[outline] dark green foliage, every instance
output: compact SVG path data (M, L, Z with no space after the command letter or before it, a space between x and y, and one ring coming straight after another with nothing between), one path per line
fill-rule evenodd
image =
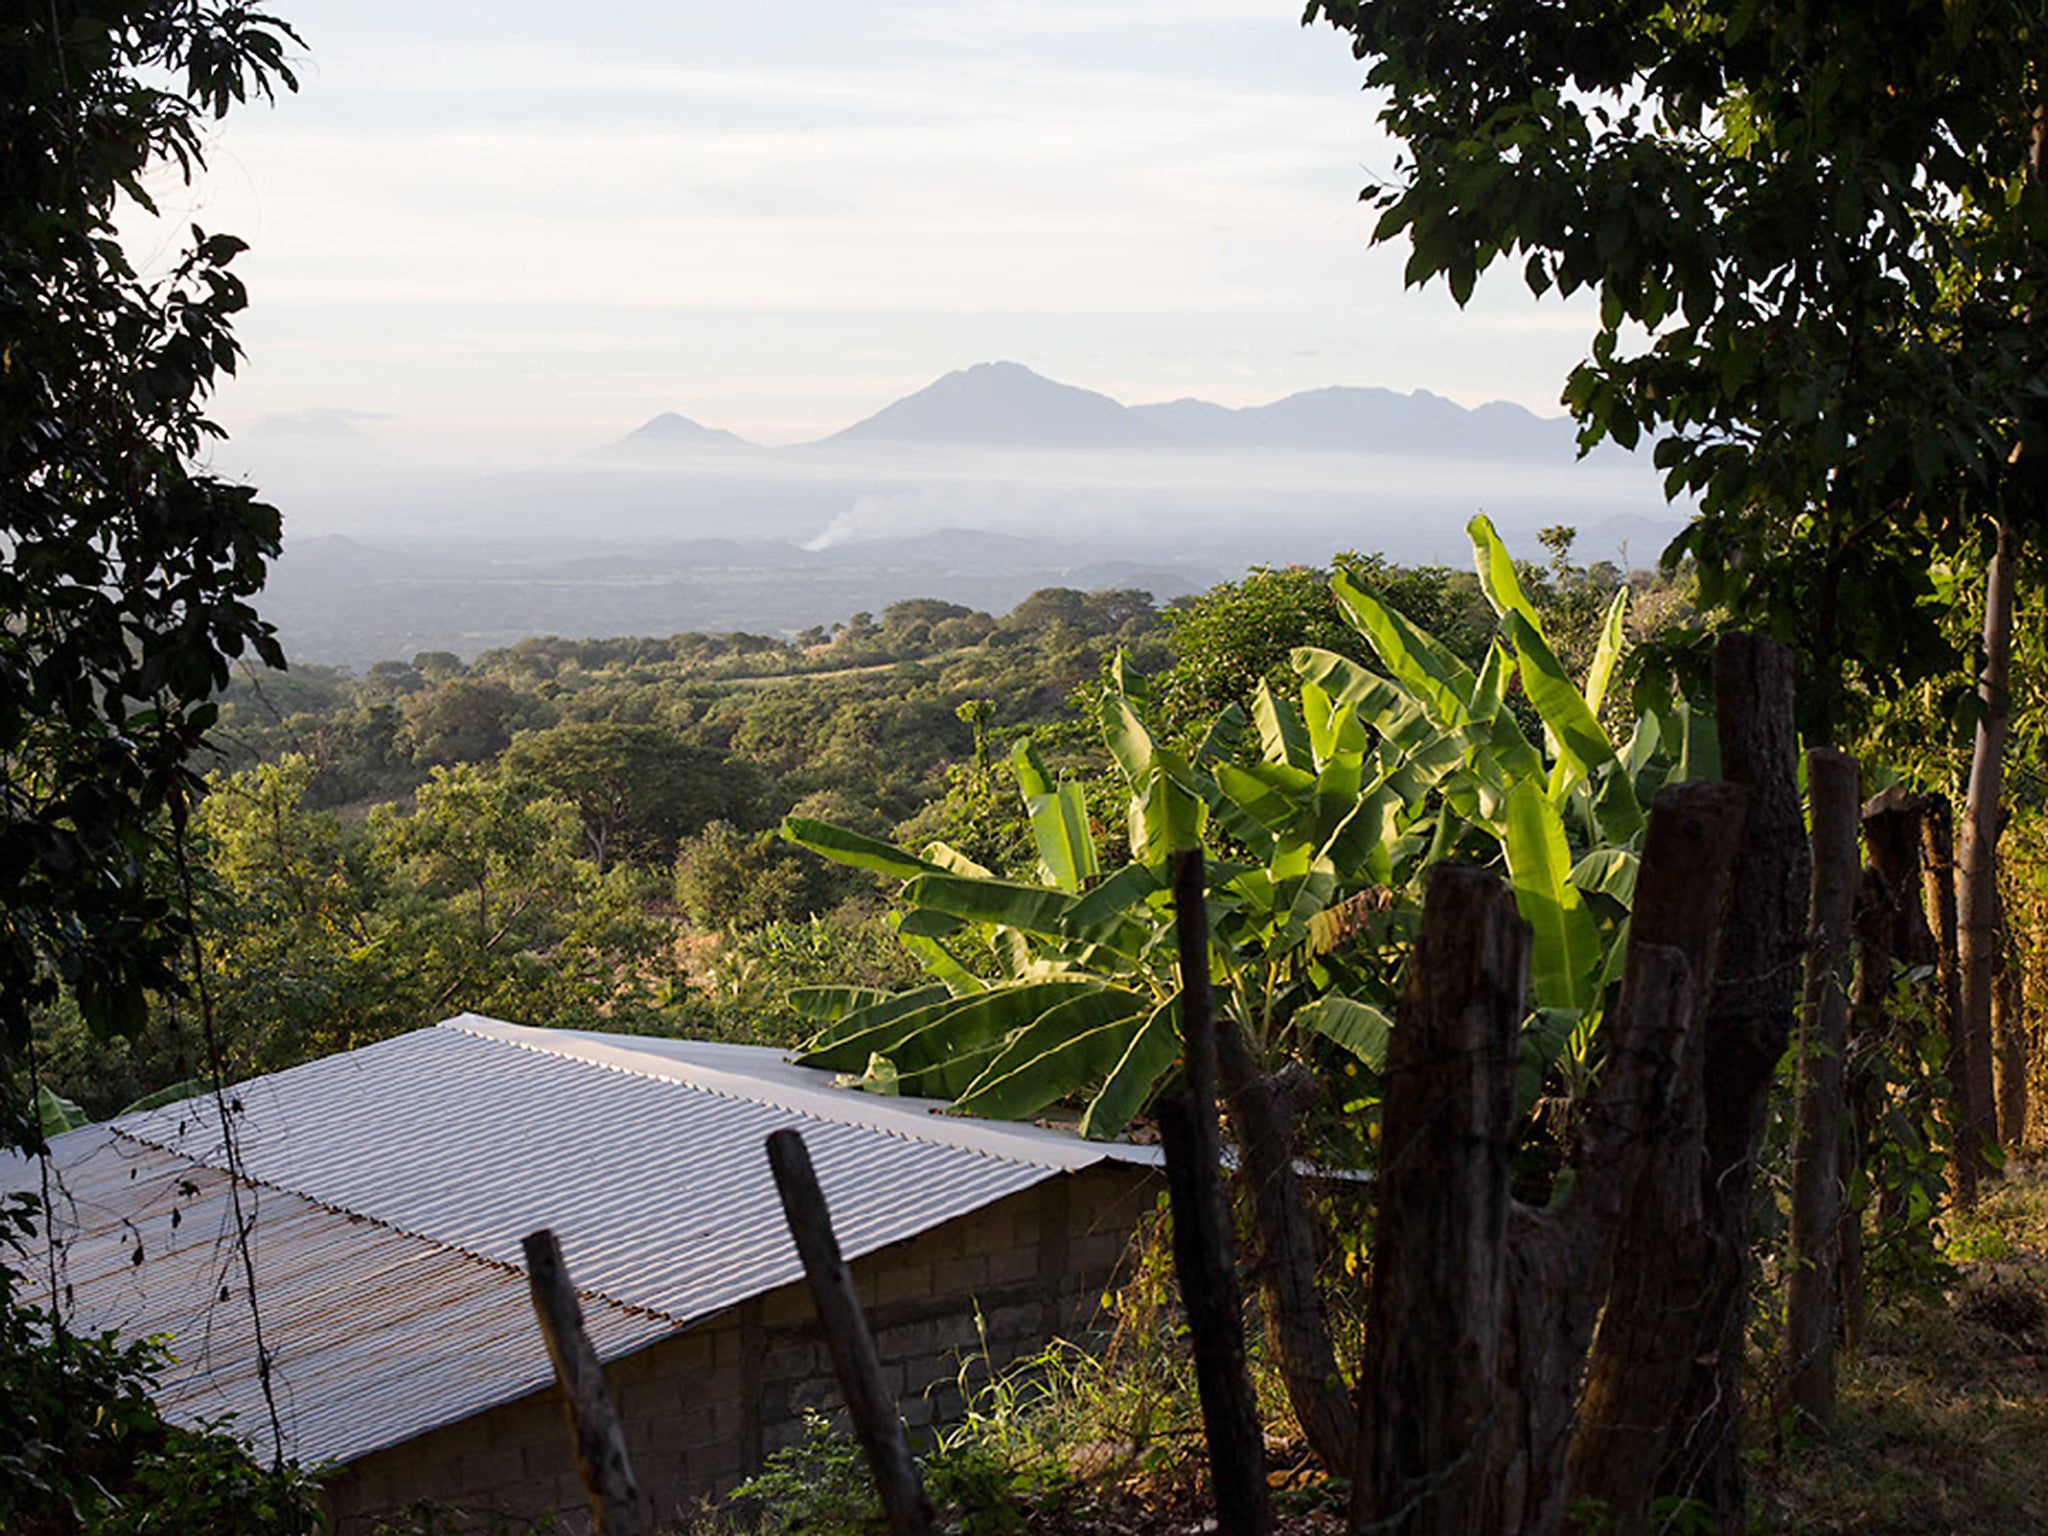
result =
M691 921L707 929L751 928L816 912L830 905L828 872L817 861L805 858L772 831L746 835L725 820L716 820L682 844L675 861L675 898Z
M502 759L504 770L525 776L578 806L587 850L601 871L622 854L657 863L671 856L680 840L715 820L749 826L762 820L763 775L750 763L734 761L722 753L684 741L675 731L657 726L608 721L572 721L517 737Z
M1289 657L1297 646L1313 646L1362 660L1367 653L1330 591L1330 568L1293 566L1258 569L1170 607L1165 615L1174 661L1160 681L1161 725L1175 736L1212 719L1233 704L1247 709L1260 682L1284 690L1294 683ZM1472 572L1439 567L1399 568L1380 556L1343 552L1332 558L1331 567L1373 592L1476 668L1494 631L1494 617Z
M1382 212L1374 238L1407 240L1410 284L1441 280L1462 305L1483 270L1512 261L1532 292L1597 293L1600 309L1589 352L1563 390L1587 445L1650 439L1670 493L1697 496L1702 513L1672 548L1696 561L1702 599L1797 644L1810 668L1803 703L1818 723L1835 719L1858 678L1884 686L1954 667L1929 569L1942 555L1977 543L1990 517L2041 526L2037 453L2016 453L2048 401L2041 238L2048 232L2048 189L2027 173L2048 27L2033 0L1880 0L1851 7L1819 0L1664 6L1590 0L1535 6L1506 0L1447 9L1431 0L1315 0L1307 11L1349 32L1404 155L1390 181L1365 193Z
M91 6L57 0L8 10L0 32L0 543L0 882L0 1050L20 1049L34 1008L68 987L96 1030L139 1027L147 990L172 986L184 930L156 852L197 791L187 762L215 718L207 697L227 683L230 658L251 651L279 666L277 645L249 603L279 545L279 515L244 488L190 470L214 430L201 413L205 397L240 356L230 325L245 296L230 268L242 243L195 229L163 279L139 278L114 236L120 198L147 203L145 180L169 166L191 174L203 157L207 121L248 98L295 84L284 58L290 29L262 12L200 0L119 0ZM9 1113L0 1141L23 1129Z

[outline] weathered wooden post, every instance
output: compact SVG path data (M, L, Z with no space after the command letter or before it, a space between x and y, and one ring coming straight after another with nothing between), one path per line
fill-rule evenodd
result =
M1483 1530L1502 1342L1502 1298L1516 1037L1525 1009L1530 934L1498 876L1466 866L1440 863L1427 876L1422 925L1391 1040L1385 1076L1375 1260L1368 1306L1368 1344L1359 1386L1360 1435L1350 1521L1352 1530L1394 1536L1463 1536Z
M1792 1405L1821 1429L1832 1426L1835 1403L1834 1349L1841 1303L1838 1245L1842 1209L1841 1148L1846 1091L1851 933L1859 873L1860 767L1853 755L1819 748L1806 755L1813 863L1809 912L1791 1214L1792 1268L1788 1286L1785 1349L1787 1395Z
M888 1524L894 1536L930 1536L934 1521L894 1398L885 1385L876 1346L848 1268L833 1233L828 1210L804 1141L796 1129L782 1128L767 1136L766 1147L791 1234L798 1249L855 1431L875 1479Z
M1264 1440L1244 1350L1240 1294L1219 1167L1220 1143L1216 1114L1217 1059L1209 973L1204 860L1199 848L1177 852L1172 863L1180 969L1185 1088L1162 1097L1154 1107L1166 1160L1177 1278L1189 1323L1220 1527L1225 1536L1265 1536L1272 1522L1264 1473Z
M1575 1495L1602 1503L1617 1533L1640 1531L1651 1501L1661 1493L1707 1504L1720 1531L1739 1530L1744 1500L1738 1442L1741 1362L1749 1280L1749 1206L1755 1150L1773 1070L1790 1037L1808 897L1808 853L1797 787L1792 664L1789 651L1758 636L1728 635L1715 651L1716 723L1724 778L1748 794L1718 959L1697 1030L1698 1046L1683 1079L1671 1155L1647 1180L1624 1224L1614 1284L1589 1365L1584 1412L1570 1453ZM1692 892L1656 892L1660 901L1688 903ZM1634 926L1641 931L1645 890L1639 880Z
M523 1238L531 1296L569 1421L577 1469L588 1498L595 1536L644 1536L651 1524L630 1466L621 1424L604 1383L600 1361L584 1330L581 1310L554 1233L542 1228Z

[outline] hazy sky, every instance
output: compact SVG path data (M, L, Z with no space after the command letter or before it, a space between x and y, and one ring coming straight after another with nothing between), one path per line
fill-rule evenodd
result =
M1591 328L1586 311L1530 300L1504 271L1462 314L1441 294L1402 291L1403 249L1369 252L1360 185L1393 166L1343 36L1302 26L1291 0L721 0L489 0L275 0L308 41L301 94L230 117L213 148L214 174L195 196L167 195L166 213L249 239L245 375L219 398L217 416L237 430L275 413L348 412L384 444L437 459L508 464L588 448L670 408L771 444L821 436L966 363L1004 357L1132 403L1191 394L1238 406L1333 383L1431 389L1469 404L1509 398L1549 415Z

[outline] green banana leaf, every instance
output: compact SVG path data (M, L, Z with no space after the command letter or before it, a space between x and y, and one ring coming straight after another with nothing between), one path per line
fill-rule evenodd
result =
M1628 843L1640 832L1645 821L1630 780L1612 746L1578 688L1572 684L1538 629L1511 611L1500 622L1516 648L1524 689L1557 745L1558 761L1548 790L1553 800L1561 800L1577 782L1591 785L1603 838L1615 844Z
M1028 739L1019 741L1012 755L1039 859L1048 877L1063 891L1077 894L1100 870L1084 802L1078 787L1053 783Z
M972 878L942 874L925 874L907 882L902 895L914 912L929 910L970 922L1012 927L1027 933L1053 938L1064 936L1079 898L1049 887L989 878Z
M1296 1026L1327 1038L1348 1051L1373 1073L1384 1073L1393 1022L1380 1008L1336 993L1327 993L1296 1011L1292 1019Z
M898 993L879 993L873 1001L835 1016L806 1046L806 1050L817 1050L871 1028L951 1001L954 995L945 985L935 983ZM790 994L793 1001L798 991L811 993L860 992L866 988L821 988L797 989Z
M1504 619L1510 613L1517 614L1540 633L1540 619L1522 587L1512 559L1487 516L1481 512L1469 520L1466 529L1473 545L1477 573L1485 596L1497 615Z
M867 1007L883 1002L892 995L886 989L848 985L814 985L790 988L785 994L786 1002L799 1017L822 1023L831 1023Z
M90 1122L82 1109L77 1103L55 1093L46 1086L40 1086L35 1097L35 1109L41 1134L46 1138L83 1126Z
M1261 681L1253 698L1252 716L1258 730L1265 759L1268 763L1282 764L1313 773L1315 762L1308 732L1301 715L1291 703L1275 694L1266 682Z
M833 1070L851 1071L875 1053L888 1055L900 1074L920 1073L949 1057L996 1041L1035 1019L1057 1003L1084 992L1101 990L1103 983L1093 978L1003 985L883 1023L800 1056L797 1064Z
M1630 599L1630 589L1625 585L1617 589L1607 612L1594 656L1590 665L1584 690L1584 696L1589 709L1597 717L1602 707L1615 667L1626 644L1625 621Z
M882 841L826 822L792 816L785 819L781 832L786 839L840 864L872 870L901 879L908 879L938 867L930 861Z
M1007 1037L993 1056L960 1089L956 1096L960 1101L970 1101L983 1090L1069 1040L1110 1023L1146 1012L1149 1000L1145 995L1122 987L1106 987L1101 990L1062 1000ZM1087 1083L1075 1082L1053 1096L1062 1097L1086 1087Z
M1075 1036L1071 1035L1002 1076L955 1100L953 1112L1010 1120L1030 1115L1090 1084L1104 1080L1122 1059L1145 1022L1145 1014L1136 1012Z
M1368 639L1395 681L1422 703L1439 729L1451 729L1464 722L1467 702L1474 692L1476 678L1469 667L1452 652L1373 595L1359 588L1341 573L1333 578L1332 589L1348 622Z
M1572 867L1570 882L1583 892L1602 895L1614 900L1625 909L1631 907L1639 864L1638 855L1626 849L1600 848L1590 852Z
M1178 996L1156 1007L1137 1030L1100 1091L1088 1104L1078 1128L1086 1139L1107 1139L1118 1135L1145 1106L1160 1081L1180 1057L1181 1046Z
M1563 822L1540 784L1524 779L1508 795L1504 845L1516 907L1532 929L1531 978L1538 1005L1586 1010L1593 1002L1594 979L1602 958L1598 927L1568 875L1571 863Z

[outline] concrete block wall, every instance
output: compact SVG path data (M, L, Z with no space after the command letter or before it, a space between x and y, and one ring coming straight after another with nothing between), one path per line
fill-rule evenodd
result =
M1006 1364L1057 1337L1083 1338L1095 1321L1101 1295L1162 1185L1152 1170L1109 1164L1058 1177L855 1262L853 1269L888 1380L913 1431L953 1420L965 1410L959 1382L962 1360L987 1350L995 1365ZM776 1289L612 1363L606 1373L626 1429L635 1474L664 1519L732 1487L773 1451L802 1439L805 1410L839 1414L840 1394L807 1289L801 1281ZM523 1522L555 1509L569 1530L588 1526L562 1409L551 1388L496 1407L349 1464L328 1485L337 1536L360 1536L376 1516L427 1502L480 1526L501 1518Z

